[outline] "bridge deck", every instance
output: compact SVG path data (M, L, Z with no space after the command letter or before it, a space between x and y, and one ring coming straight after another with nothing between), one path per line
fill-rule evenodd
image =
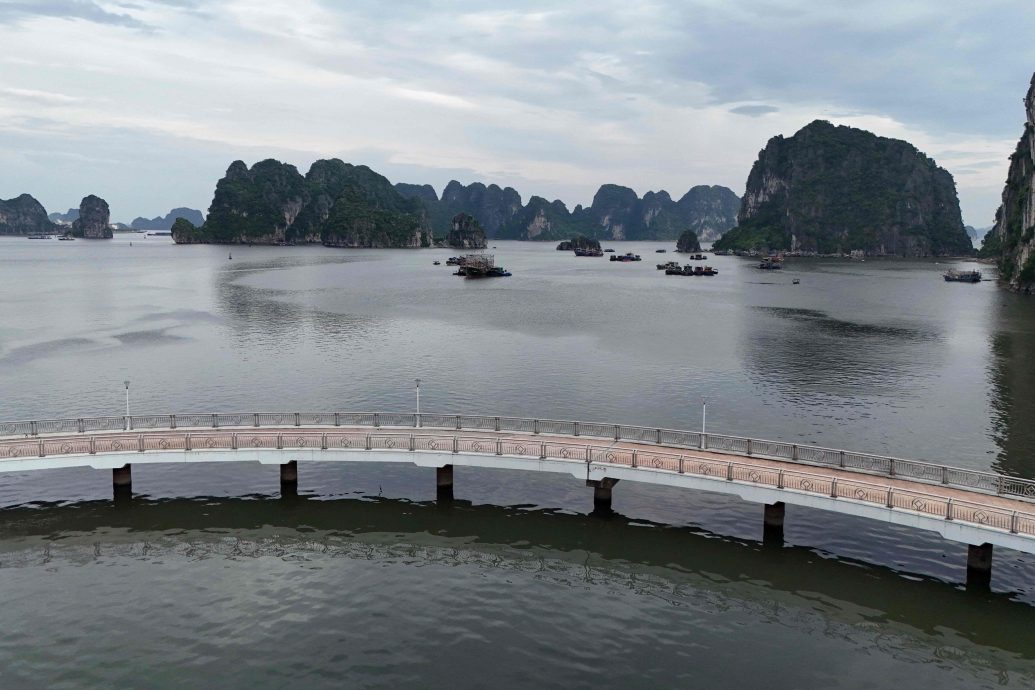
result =
M600 439L566 435L421 428L372 428L360 426L294 427L241 427L195 427L141 431L110 431L0 439L0 470L68 466L57 458L86 458L77 464L97 465L89 457L119 455L128 463L143 461L150 454L197 456L199 452L242 451L254 458L258 451L276 450L284 454L306 454L321 450L378 451L499 456L566 463L572 474L584 473L587 479L619 474L631 479L654 475L678 475L728 481L737 486L748 485L868 505L973 525L1035 540L1035 504L1025 500L936 483L825 466L640 441ZM674 483L652 478L653 483Z

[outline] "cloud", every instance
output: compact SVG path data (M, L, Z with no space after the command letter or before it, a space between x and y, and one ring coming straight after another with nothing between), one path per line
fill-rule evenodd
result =
M516 6L475 0L400 0L393 3L296 0L289 5L263 0L43 0L36 2L0 0L0 40L6 49L0 85L0 197L28 191L63 209L89 191L108 198L116 218L152 217L178 205L207 208L215 181L231 160L280 156L304 169L315 158L335 156L370 165L392 179L443 185L451 178L513 185L526 199L533 194L587 204L599 184L611 181L644 190L664 188L677 195L694 184L723 184L740 193L756 154L774 134L789 135L818 117L910 141L956 175L968 220L983 226L993 211L1024 113L1018 105L1034 66L1030 46L1035 19L1022 3L975 4L948 0L862 0L853 4L782 0L730 3L719 0L602 0L592 3L528 0Z
M16 1L1 0L0 5L0 23L20 22L37 17L49 17L65 19L78 19L96 23L138 28L144 25L127 14L108 12L91 0L48 0Z
M734 107L729 109L729 113L744 115L751 117L758 117L767 114L779 112L779 108L768 105L749 105L751 104Z

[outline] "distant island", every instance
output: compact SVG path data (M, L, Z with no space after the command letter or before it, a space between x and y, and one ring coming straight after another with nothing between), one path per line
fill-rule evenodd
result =
M716 250L775 250L825 254L861 251L868 255L917 257L974 254L973 246L964 229L954 181L951 174L907 142L877 136L869 132L816 120L789 138L773 137L759 155L749 175L736 227L713 244Z
M18 235L22 236L54 234L59 233L86 239L109 239L113 237L108 205L102 198L90 194L82 200L78 210L70 210L67 215L55 214L62 218L71 217L71 221L58 224L51 220L42 204L29 194L23 194L11 200L0 200L0 235Z
M467 213L479 220L489 238L527 240L555 241L580 235L602 240L675 240L685 229L691 229L706 239L715 239L734 226L741 200L726 187L701 185L692 188L677 201L664 191L647 193L641 198L630 188L612 184L600 186L590 207L577 206L571 212L562 201L533 196L524 205L520 194L512 188L474 183L466 186L454 180L447 185L440 199L430 185L398 183L394 187L403 196L421 200L427 209L432 228L437 233L447 230L452 217L459 213Z
M167 231L171 230L174 223L177 218L182 218L197 226L204 224L204 216L201 211L189 208L181 207L173 209L163 217L159 216L151 219L140 217L135 218L129 225L130 228L135 230L156 231Z

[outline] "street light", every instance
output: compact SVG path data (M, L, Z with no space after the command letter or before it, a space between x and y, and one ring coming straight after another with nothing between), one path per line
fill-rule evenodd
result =
M130 415L130 393L129 391L130 387L130 383L129 379L124 381L125 390L126 412L126 416L129 417Z
M420 387L421 381L420 377L415 379L416 403L417 425L421 427L420 413Z
M706 399L702 398L702 428L701 430L702 434L706 433Z

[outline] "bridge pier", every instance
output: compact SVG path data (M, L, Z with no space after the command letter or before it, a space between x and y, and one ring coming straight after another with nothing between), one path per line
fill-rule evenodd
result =
M453 489L454 485L453 476L453 464L448 464L441 467L436 468L436 478L437 500L442 501L451 501L453 498Z
M968 590L981 591L986 591L990 589L993 551L993 545L989 543L978 545L969 545L968 550L966 586Z
M594 500L594 512L599 513L608 514L612 512L612 490L614 486L620 480L604 476L601 480L586 480L586 485L594 489L593 502Z
M765 504L764 508L763 523L763 544L767 546L782 546L784 539L784 527L785 505L783 501L772 504Z
M293 460L280 465L280 481L281 493L285 495L297 495L297 490L298 472L297 465L297 461Z

